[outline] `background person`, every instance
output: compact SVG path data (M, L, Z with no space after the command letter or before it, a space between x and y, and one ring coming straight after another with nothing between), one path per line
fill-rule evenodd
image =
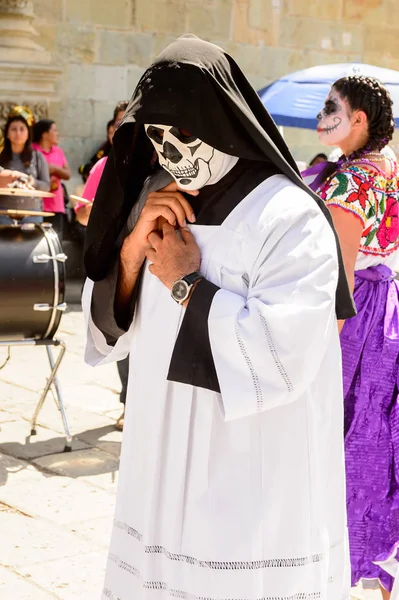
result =
M82 176L83 181L86 182L87 179L91 170L98 160L108 156L112 146L112 142L110 138L112 138L114 132L113 128L117 126L122 119L128 103L127 101L121 101L114 107L113 118L107 125L107 139L100 147L86 164L81 165L79 168L79 172Z
M108 158L109 157L104 157L95 164L91 170L82 192L81 196L91 202L88 204L77 201L74 207L76 218L79 223L85 226L87 226L92 207L92 203L94 200L97 189Z
M327 155L324 153L318 153L317 155L313 157L309 164L309 167L315 166L316 165L327 161Z
M0 155L0 166L9 170L16 170L28 176L27 182L31 188L43 191L50 191L50 176L48 166L42 154L32 148L32 144L31 129L23 115L9 116L4 129L4 147ZM13 198L15 207L20 209L27 206L32 210L43 211L43 201L39 198L21 198ZM25 217L22 222L42 222L43 217ZM12 221L6 216L1 216L1 223L11 223Z
M100 147L90 159L87 163L84 164L79 167L79 172L82 177L83 182L86 183L87 180L92 169L97 162L102 159L107 158L110 152L112 145L109 139L110 133L113 135L114 128L113 119L107 123L107 139Z
M115 107L113 115L113 118L114 122L119 124L121 120L122 120L126 110L129 103L128 101L120 101Z
M44 119L37 122L33 128L33 148L44 156L49 168L50 178L50 191L54 194L54 198L43 198L43 207L44 211L56 213L51 217L46 217L46 221L51 222L61 241L63 237L63 230L65 210L64 191L61 181L66 181L70 179L71 175L67 160L63 151L59 146L59 135L55 121L48 119Z

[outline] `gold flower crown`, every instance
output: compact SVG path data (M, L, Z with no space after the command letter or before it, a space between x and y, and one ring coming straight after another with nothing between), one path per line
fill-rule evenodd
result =
M35 118L33 113L28 107L19 105L12 108L8 116L8 118L19 116L23 117L26 121L29 127L33 126L35 122Z

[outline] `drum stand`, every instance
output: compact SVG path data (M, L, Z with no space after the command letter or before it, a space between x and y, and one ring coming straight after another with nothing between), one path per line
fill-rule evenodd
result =
M66 440L64 452L70 452L72 449L72 437L70 431L68 420L57 377L57 373L66 350L66 346L63 341L56 339L26 339L18 340L0 341L0 347L9 346L45 346L47 352L49 363L51 368L51 372L36 408L31 423L31 435L37 435L36 427L37 419L50 389L53 383L55 390L55 399L57 406L61 413ZM51 346L61 347L55 362L53 356Z

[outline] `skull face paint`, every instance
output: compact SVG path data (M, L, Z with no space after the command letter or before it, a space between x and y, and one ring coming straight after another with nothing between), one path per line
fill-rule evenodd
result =
M180 188L188 190L197 190L203 187L217 182L237 164L238 158L225 154L213 148L194 135L180 128L162 125L145 124L145 129L147 135L153 144L158 156L160 165L171 174Z
M317 116L319 123L317 130L320 142L327 146L339 146L340 142L347 138L351 131L351 123L347 108L344 102L334 90L331 91L325 102L324 108Z

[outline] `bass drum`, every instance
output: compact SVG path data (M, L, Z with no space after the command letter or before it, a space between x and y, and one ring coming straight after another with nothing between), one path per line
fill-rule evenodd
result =
M31 339L52 339L58 328L62 313L67 308L64 302L65 292L65 261L67 257L63 252L57 235L50 224L20 224L18 225L0 225L0 341Z

